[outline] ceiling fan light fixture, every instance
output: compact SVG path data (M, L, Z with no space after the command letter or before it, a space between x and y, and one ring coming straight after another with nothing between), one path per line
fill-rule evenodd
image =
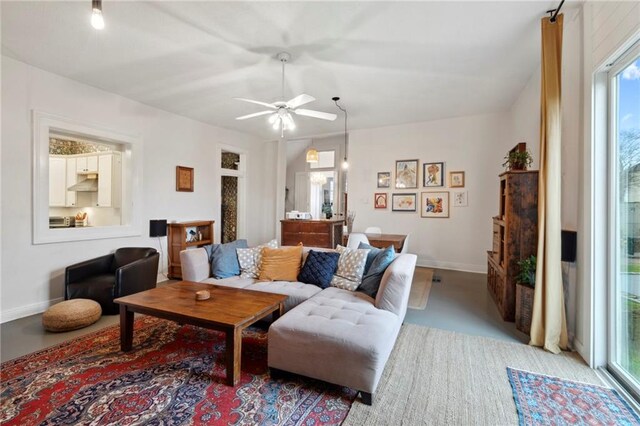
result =
M307 151L306 156L306 162L311 163L318 163L319 159L318 151L314 148L311 148Z
M104 18L102 12L102 4L101 0L92 0L92 10L91 23L94 29L101 30L105 28Z

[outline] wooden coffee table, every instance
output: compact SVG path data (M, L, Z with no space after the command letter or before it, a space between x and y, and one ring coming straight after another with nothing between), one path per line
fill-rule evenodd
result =
M182 323L225 332L226 336L226 380L228 385L235 386L240 379L242 330L273 313L274 321L284 313L284 302L288 297L285 295L224 287L185 281L181 281L113 300L120 305L120 330L122 351L127 352L132 349L134 312L145 314ZM203 301L195 301L195 293L200 290L208 290L211 294L211 298Z

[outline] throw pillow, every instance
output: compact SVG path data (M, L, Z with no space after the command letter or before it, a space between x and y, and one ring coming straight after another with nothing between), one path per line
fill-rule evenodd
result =
M300 268L303 244L297 246L291 247L285 247L277 249L268 248L268 247L263 248L262 257L260 268L259 280L276 281L296 281Z
M367 260L365 266L364 275L366 276L369 270L369 269L375 258L382 250L382 249L377 248L365 243L361 242L360 241L358 248L359 249L366 249L370 250L369 254L367 256Z
M369 250L361 249L351 249L338 245L337 252L340 253L337 270L331 281L331 286L351 291L355 291L360 284L362 279L367 257Z
M334 274L336 271L340 254L336 252L323 252L310 250L307 256L305 263L298 276L298 281L318 286L323 289L329 287Z
M382 278L388 266L392 263L395 258L395 250L393 246L391 246L383 250L378 250L378 253L375 257L368 271L364 276L360 285L357 290L368 295L373 298L376 297Z
M273 239L273 240L255 247L249 248L240 248L236 249L240 268L240 276L244 278L250 278L257 279L259 275L262 256L262 251L264 247L274 248L278 248L277 240Z
M247 241L243 239L223 244L214 244L211 248L211 257L210 259L212 276L217 279L227 278L241 274L236 249L239 248L247 248Z

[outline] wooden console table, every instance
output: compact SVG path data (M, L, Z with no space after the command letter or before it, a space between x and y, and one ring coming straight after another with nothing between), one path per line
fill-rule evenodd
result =
M376 234L366 233L370 245L374 247L381 248L386 248L393 244L396 253L400 253L402 251L407 235L397 234ZM346 246L348 241L348 234L343 235L343 245Z

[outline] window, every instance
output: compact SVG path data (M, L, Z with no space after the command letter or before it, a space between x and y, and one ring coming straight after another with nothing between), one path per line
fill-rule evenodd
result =
M611 255L609 268L611 277L609 292L609 328L610 332L609 345L609 369L630 389L640 395L640 45L635 48L614 64L609 73L610 82L610 115L609 119L611 159L609 179L611 214L609 246Z
M68 119L33 111L34 168L33 173L33 244L133 236L140 235L140 203L134 204L133 199L140 199L141 175L140 140L134 137L95 126L83 124Z
M319 161L316 163L309 163L311 169L335 168L335 151L331 150L332 151L319 151L318 153L319 157Z

